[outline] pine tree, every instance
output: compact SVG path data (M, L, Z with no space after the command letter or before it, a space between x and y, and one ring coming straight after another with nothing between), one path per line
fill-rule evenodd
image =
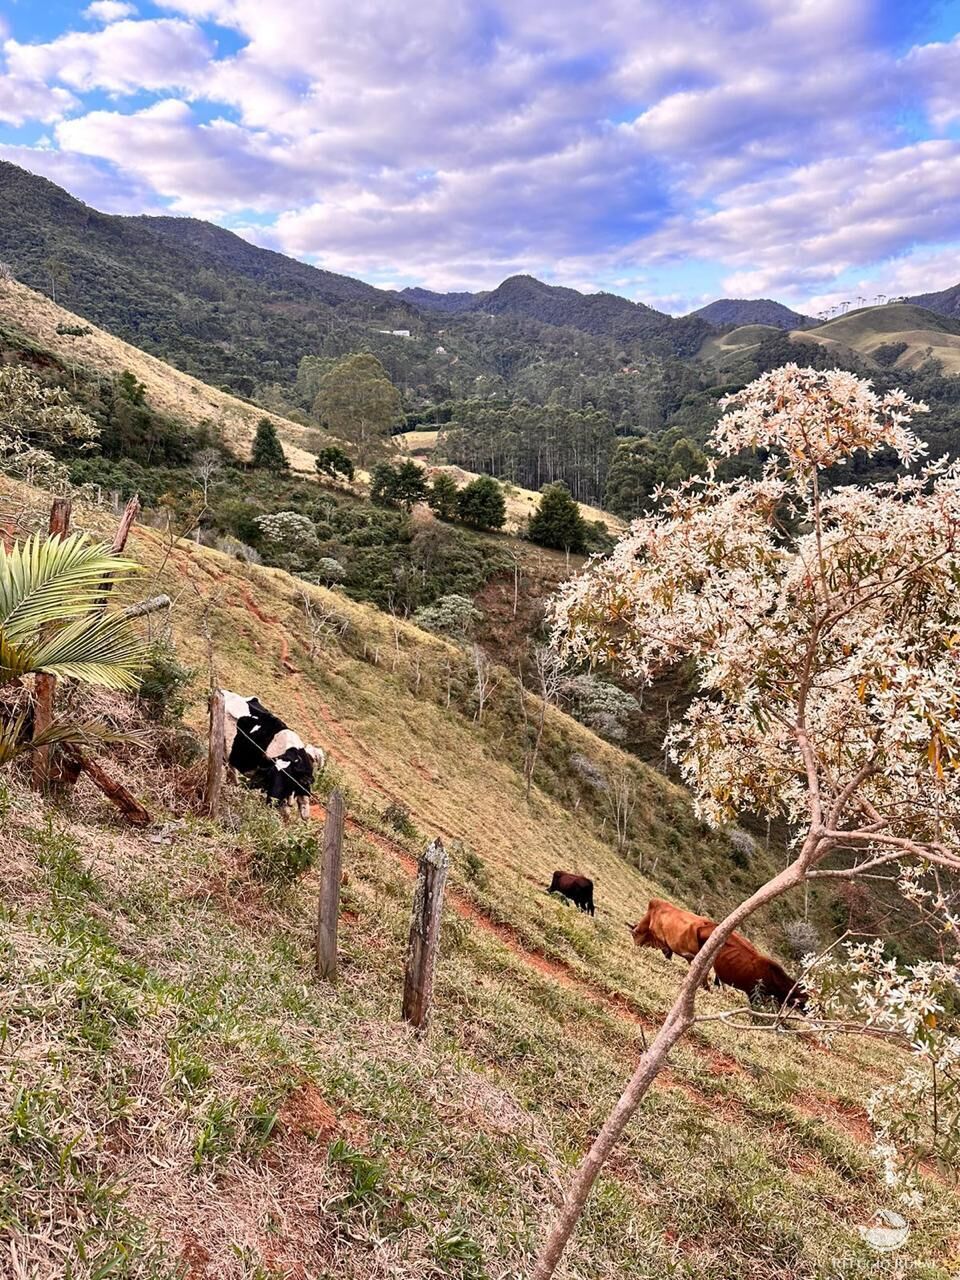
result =
M494 530L502 527L506 518L506 505L501 485L490 476L482 475L459 490L457 501L457 509L460 519L465 523L477 528Z
M565 485L557 483L546 487L543 491L538 509L529 519L529 538L540 545L580 554L586 552L588 527L582 516L578 505L573 499Z
M433 479L430 491L427 499L430 506L440 519L450 521L456 518L457 512L457 504L459 489L452 475L447 472L438 472Z
M262 418L258 424L252 451L252 465L256 468L261 468L277 472L285 470L288 465L275 427L268 418Z

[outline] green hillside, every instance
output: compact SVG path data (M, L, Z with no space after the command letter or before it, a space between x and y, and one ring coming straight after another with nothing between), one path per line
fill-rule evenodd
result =
M341 981L335 989L314 980L311 944L317 885L312 871L285 891L269 881L290 855L292 836L231 788L221 824L197 816L200 764L172 763L169 731L146 724L147 745L112 749L106 765L154 810L156 827L143 835L123 828L97 792L45 806L8 770L0 787L5 833L0 922L3 1045L0 1057L0 1248L24 1276L255 1280L446 1276L469 1280L523 1275L559 1189L629 1073L643 1036L666 1006L683 969L632 947L624 926L655 892L707 907L729 901L735 877L762 874L763 844L732 874L722 838L698 827L682 792L554 710L530 803L516 762L518 710L507 672L478 721L467 655L451 645L317 587L306 590L337 621L311 637L297 583L281 572L244 567L212 551L138 527L129 547L148 567L147 583L175 595L170 635L182 660L200 669L186 718L200 728L206 679L258 695L331 753L327 780L346 787L349 810L341 920ZM602 1179L562 1272L570 1280L656 1276L820 1280L840 1258L848 1280L875 1278L877 1261L857 1232L889 1198L867 1153L863 1098L895 1065L879 1045L737 1030L709 1021L679 1051ZM414 857L439 834L453 858L431 1036L419 1043L397 1019ZM956 1267L956 1195L931 1177L898 1265L910 1280L945 1280ZM602 779L627 770L638 792L634 842L644 873L614 851L591 770ZM556 865L589 872L597 883L598 917L582 917L542 892ZM3 484L0 499L27 527L44 519L47 497ZM97 509L78 510L77 524L108 534L114 521ZM99 705L130 726L137 714L114 697ZM771 914L754 931L774 945L779 925ZM399 833L386 809L401 802L408 814ZM726 1007L710 992L704 1011Z

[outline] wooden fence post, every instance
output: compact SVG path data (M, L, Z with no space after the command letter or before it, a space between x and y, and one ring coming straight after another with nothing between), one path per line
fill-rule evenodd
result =
M428 1029L439 940L444 891L450 861L439 838L431 843L420 858L412 912L405 972L402 1015L422 1036Z
M342 853L344 826L344 799L338 787L331 794L328 802L324 828L321 875L316 935L316 968L318 977L334 983L337 979L337 952Z
M217 817L219 813L224 767L225 733L225 712L224 695L222 690L215 690L209 701L209 735L208 766L205 795L205 811L211 817Z
M35 699L33 729L34 737L49 729L53 722L53 711L56 687L56 676L39 672L34 681ZM55 498L52 505L49 523L49 535L67 537L71 514L71 501L67 498ZM33 782L35 787L41 790L48 784L50 768L50 747L41 747L33 753Z

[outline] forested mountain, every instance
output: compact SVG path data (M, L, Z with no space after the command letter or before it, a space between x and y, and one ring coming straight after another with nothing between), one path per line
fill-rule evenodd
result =
M691 313L690 317L696 317L718 327L730 325L738 326L758 324L775 326L785 330L800 329L816 323L812 318L794 311L780 303L769 299L719 299Z
M906 302L915 304L942 315L955 318L960 318L960 282L941 291L907 297Z

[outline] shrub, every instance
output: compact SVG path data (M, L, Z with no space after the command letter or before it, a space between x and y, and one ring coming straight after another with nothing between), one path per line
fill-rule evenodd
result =
M160 724L171 724L181 720L188 702L188 694L197 673L195 669L186 667L181 663L174 647L169 642L157 641L150 646L142 674L139 695L144 712L150 719Z
M453 476L446 472L438 472L433 478L427 501L439 518L449 521L456 517L459 488Z
M258 517L256 523L265 542L280 555L296 557L298 561L317 552L319 544L313 523L307 516L291 511L283 511Z
M243 563L254 565L262 564L262 559L259 553L251 546L237 538L230 535L225 535L215 539L213 544L215 548L224 554L228 555Z
M391 827L400 834L409 837L416 836L416 828L413 822L409 811L405 805L398 801L391 801L381 814L382 823Z
M322 557L314 564L311 579L320 584L329 586L344 582L347 577L347 570L338 560L332 557Z
M354 477L354 468L352 460L341 448L333 446L321 449L316 458L315 465L318 472L334 479L339 475L343 475L347 480L352 481Z
M251 871L258 880L277 888L286 888L317 863L319 855L319 841L307 825L297 825L276 832L273 838L262 839L258 844L251 859Z
M450 594L439 598L434 604L420 609L414 614L414 620L417 625L427 630L460 639L466 638L476 623L482 620L483 615L468 597L457 594Z
M585 674L566 679L563 683L561 693L574 717L602 736L612 741L621 741L626 737L628 720L639 711L639 703L634 696L616 686L593 675Z
M588 785L599 792L605 792L608 788L608 784L601 770L590 758L580 753L575 753L570 758L569 764L572 772Z
M735 826L727 832L732 852L731 856L735 866L741 869L748 869L756 850L756 842L750 834L741 828Z
M786 923L783 930L784 945L794 959L799 961L805 956L812 953L816 955L820 950L820 944L817 931L809 921L799 919Z

